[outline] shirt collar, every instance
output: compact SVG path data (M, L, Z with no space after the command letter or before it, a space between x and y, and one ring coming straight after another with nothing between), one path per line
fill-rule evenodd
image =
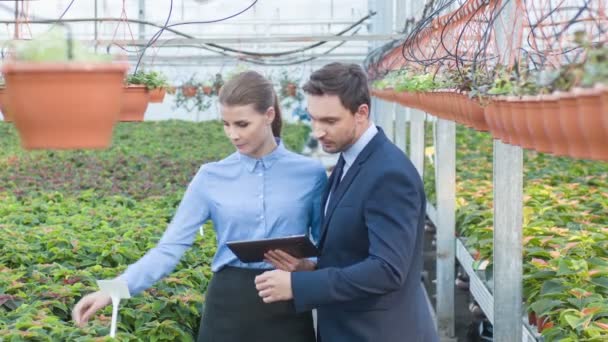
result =
M279 138L274 138L277 143L277 147L272 151L268 154L259 159L256 159L241 153L237 152L241 161L244 165L248 172L253 172L259 162L264 169L268 169L284 154L286 150L284 146L283 141Z
M350 167L352 164L370 141L371 141L378 131L377 127L372 123L355 143L347 149L342 153L344 158L346 167Z

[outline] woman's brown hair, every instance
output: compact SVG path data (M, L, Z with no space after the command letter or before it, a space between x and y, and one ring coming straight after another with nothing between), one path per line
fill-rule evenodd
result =
M282 126L281 110L279 105L277 96L272 83L260 74L254 71L246 71L235 76L226 82L221 89L219 93L219 101L222 105L231 106L241 106L253 104L255 110L260 113L265 113L270 106L274 107L275 117L272 123L272 132L275 137L280 137Z

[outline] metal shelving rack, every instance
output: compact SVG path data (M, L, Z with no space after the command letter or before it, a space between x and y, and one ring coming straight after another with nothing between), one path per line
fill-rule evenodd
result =
M454 122L439 119L435 121L436 138L435 144L436 160L435 170L437 206L427 205L427 214L437 228L437 282L436 319L441 341L451 341L454 337L454 305L455 263L457 259L469 276L471 293L494 327L494 341L502 342L511 341L538 342L539 336L530 329L523 317L523 263L522 230L523 188L523 153L521 148L494 139L493 162L494 214L494 278L492 292L473 269L473 258L460 240L455 238L456 164L456 127ZM375 122L383 128L396 144L407 153L422 176L424 172L425 130L426 114L418 110L406 108L375 99L372 108ZM495 27L497 45L504 52L501 56L506 62L510 57L508 53L509 39L515 39L505 34L505 27L514 27L521 18L515 18L515 1L508 1ZM397 10L413 15L421 12L422 3L409 5L406 9L400 8L397 1ZM406 132L406 119L409 123L409 137ZM409 138L409 152L404 149Z

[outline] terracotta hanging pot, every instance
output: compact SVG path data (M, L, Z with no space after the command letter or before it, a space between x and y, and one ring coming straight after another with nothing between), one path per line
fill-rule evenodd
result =
M486 117L484 114L484 109L478 101L474 99L469 98L468 94L464 93L463 95L465 99L465 105L473 128L479 131L489 131L488 123L486 121Z
M461 93L455 90L449 93L447 98L448 102L448 106L452 106L452 111L454 118L454 120L469 128L473 128L471 118L468 112L465 96Z
M6 91L5 87L0 87L0 112L1 110L3 116L3 120L6 122L12 122L12 118L9 112L7 104L7 100Z
M286 89L287 95L291 97L295 97L296 96L297 88L295 84L292 83L288 83L290 84L287 84Z
M416 92L417 95L419 100L419 109L425 112L430 113L431 113L433 109L432 105L433 103L433 99L431 95L427 92Z
M544 125L544 118L542 114L542 104L540 96L524 96L523 98L525 106L525 117L532 144L532 148L539 152L548 153L552 151L551 146L551 142L545 132Z
M564 156L568 154L568 144L560 124L559 113L559 97L555 94L550 94L546 95L541 95L541 106L545 132L551 144L551 153L558 156Z
M602 118L604 133L606 135L608 135L608 85L604 84L598 84L594 87L600 91L600 92L602 111Z
M495 101L490 101L484 108L484 116L490 132L494 139L499 139L499 133L498 120L497 107Z
M526 102L521 98L513 97L515 98L510 99L511 118L512 122L514 135L518 136L517 137L518 145L522 147L530 150L533 146L531 134L528 128L526 116L527 113L526 108Z
M164 88L155 88L151 90L149 90L149 102L154 103L162 103L164 100L166 93L166 89Z
M149 102L149 91L145 86L137 85L130 85L123 88L124 94L124 100L120 115L119 120L125 122L139 122L144 120L144 116Z
M208 96L212 94L213 90L214 89L210 86L203 86L202 89L203 93Z
M434 92L420 92L419 94L423 100L421 104L422 106L423 104L423 110L428 113L432 115L436 116L440 118L445 119L445 117L442 112L438 111L437 108L437 97L436 97Z
M467 95L464 93L454 92L453 94L455 103L455 107L459 117L462 124L470 128L475 128L474 125L472 114L469 107Z
M560 125L568 146L568 155L575 158L587 159L591 157L590 149L584 137L585 132L583 131L578 119L579 114L576 96L573 92L561 93L558 94L559 116Z
M394 97L396 102L406 107L413 108L418 108L418 94L417 94L413 92L401 92L395 91Z
M16 62L5 62L2 69L6 82L6 98L17 130L20 136L22 146L27 149L55 149L100 148L108 147L111 141L112 130L118 118L123 98L123 80L129 65L122 63L82 63L76 62L64 63Z
M601 90L597 89L585 89L579 88L573 90L577 103L578 111L577 116L579 125L584 133L583 137L589 149L591 159L608 161L608 136L604 131L602 115L603 108L601 98Z
M182 86L181 90L183 95L186 97L193 97L196 95L197 91L197 87L193 86Z
M510 109L506 96L500 96L495 99L496 105L496 110L498 118L498 123L500 135L500 140L507 144L515 144L512 137L513 131Z

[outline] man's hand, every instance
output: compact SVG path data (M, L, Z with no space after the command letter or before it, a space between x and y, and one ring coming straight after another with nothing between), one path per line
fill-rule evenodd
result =
M277 269L289 272L302 271L310 271L315 270L317 264L307 259L300 259L296 258L285 252L281 250L273 250L264 254L266 262L270 263Z
M265 272L255 278L255 282L258 293L265 303L270 303L280 301L292 300L293 296L291 285L291 273L281 270L274 270Z
M77 303L72 312L72 317L78 327L83 327L87 322L98 310L103 308L111 303L111 297L108 295L99 291L89 294L84 297Z

